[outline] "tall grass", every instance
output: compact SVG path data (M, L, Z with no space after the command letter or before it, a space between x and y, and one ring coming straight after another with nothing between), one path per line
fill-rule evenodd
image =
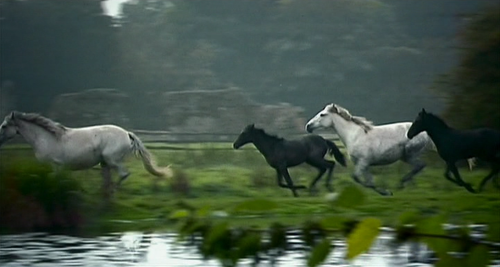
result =
M268 165L262 155L251 146L238 150L231 150L231 144L198 144L189 146L200 150L173 150L151 149L160 165L172 164L174 175L171 179L159 181L158 187L152 186L155 178L145 171L139 160L131 158L125 163L131 174L114 195L109 209L104 212L96 211L96 207L102 203L101 192L102 179L98 170L92 170L55 174L50 167L36 162L29 150L22 151L8 149L0 151L0 227L12 229L31 229L47 227L86 227L93 223L102 231L115 231L122 226L112 221L123 220L159 219L154 223L144 225L146 229L169 227L167 217L181 205L213 211L225 211L230 213L235 205L251 198L271 199L281 204L272 213L263 215L262 221L277 221L288 224L295 224L312 217L339 214L347 214L354 217L373 216L380 218L387 224L394 222L403 211L415 210L430 214L442 212L452 214L457 221L482 222L500 221L497 215L500 208L500 192L489 184L483 194L471 194L443 178L444 165L435 153L428 153L426 160L428 166L423 172L415 177L415 184L399 191L395 190L400 180L411 168L403 163L371 168L377 184L393 190L394 197L381 197L372 190L363 188L368 198L363 206L348 210L328 206L324 195L329 192L324 187L326 176L317 183L319 194L310 196L307 190L299 192L300 198L294 198L289 190L277 186L275 171ZM333 174L333 185L336 191L353 184L352 177L353 166L350 161L347 168L337 165ZM317 173L317 169L305 165L288 169L294 183L308 186ZM487 170L461 168L462 177L476 187ZM250 219L234 217L234 221L248 224ZM115 181L118 177L113 173Z

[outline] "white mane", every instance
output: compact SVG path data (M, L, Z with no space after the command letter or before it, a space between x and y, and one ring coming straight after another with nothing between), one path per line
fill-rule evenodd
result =
M351 115L349 111L346 109L336 104L331 104L327 106L327 110L332 113L338 114L341 117L347 121L349 121L355 123L355 124L360 126L367 132L373 129L373 122L370 121L363 117L355 116Z
M20 120L37 125L55 136L59 138L67 131L67 128L61 124L53 121L52 120L35 113L25 113L13 111L11 117L15 120Z

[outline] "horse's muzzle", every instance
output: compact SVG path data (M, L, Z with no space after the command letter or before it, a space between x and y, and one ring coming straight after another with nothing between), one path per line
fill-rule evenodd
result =
M305 129L308 133L312 133L314 129L312 126L313 125L307 124L305 128Z

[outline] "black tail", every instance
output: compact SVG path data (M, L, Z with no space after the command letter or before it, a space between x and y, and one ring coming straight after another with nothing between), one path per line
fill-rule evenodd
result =
M340 151L338 147L332 141L326 140L325 140L330 152L330 155L333 155L336 161L340 163L341 165L345 167L346 166L346 162L345 157Z

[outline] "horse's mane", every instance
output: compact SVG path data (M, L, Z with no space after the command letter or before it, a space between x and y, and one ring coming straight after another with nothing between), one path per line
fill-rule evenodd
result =
M335 113L347 121L350 121L361 127L367 132L373 129L373 122L370 121L363 117L355 116L351 115L349 111L346 109L336 104L331 104L327 106L329 112Z
M41 114L33 113L25 113L13 111L12 114L14 119L18 119L27 122L32 123L46 130L50 133L54 135L55 137L60 138L67 130L67 128L61 124L40 115Z
M425 115L429 118L430 118L432 123L436 125L442 126L448 128L450 128L450 126L441 118L435 114L428 112L426 112Z
M285 139L282 137L278 137L280 136L270 134L265 132L263 129L259 128L254 128L255 131L268 137L276 141L282 141Z

